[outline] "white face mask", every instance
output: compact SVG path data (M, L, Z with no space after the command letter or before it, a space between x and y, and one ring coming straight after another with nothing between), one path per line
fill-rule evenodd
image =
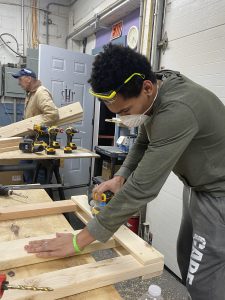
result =
M119 118L124 125L130 128L135 127L137 127L141 125L147 120L149 116L147 115L145 115L152 107L157 97L158 93L158 88L157 86L157 91L152 103L148 109L142 114L129 115L121 116Z

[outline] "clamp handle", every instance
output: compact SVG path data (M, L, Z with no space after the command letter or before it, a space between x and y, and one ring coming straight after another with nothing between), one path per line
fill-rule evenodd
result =
M101 195L101 200L102 202L106 202L106 195L107 194L103 193ZM94 193L94 200L98 201L96 200L98 200L97 193Z
M5 288L5 284L7 283L6 278L6 274L0 274L0 298L2 298Z

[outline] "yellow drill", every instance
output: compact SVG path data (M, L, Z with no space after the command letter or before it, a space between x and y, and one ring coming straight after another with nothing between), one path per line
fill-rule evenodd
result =
M90 204L91 208L92 215L94 216L100 212L112 198L114 195L111 191L107 190L109 191L105 191L102 195L101 193L101 200L99 201L98 202L97 193L94 194L93 199L94 200L91 200L89 204Z
M60 132L62 132L61 129L55 126L52 126L48 128L49 140L49 144L46 148L46 151L47 155L54 155L56 153L55 149L59 149L60 147L59 143L56 140L57 134Z
M41 145L45 148L47 147L47 143L45 141L39 140L37 139L41 136L45 134L47 135L48 133L48 127L45 125L35 124L33 127L33 129L36 135L34 142L34 146L38 146Z
M67 136L67 144L64 148L64 153L72 153L72 149L73 150L77 149L76 143L72 142L72 137L73 139L74 134L79 132L79 130L72 127L67 127L69 128L66 128L65 132Z

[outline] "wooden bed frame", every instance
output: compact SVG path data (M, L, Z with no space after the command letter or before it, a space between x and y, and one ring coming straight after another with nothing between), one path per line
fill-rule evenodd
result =
M114 258L99 261L46 273L19 280L13 280L9 282L12 284L21 284L52 287L54 291L50 292L19 291L13 290L6 291L3 297L4 300L23 300L27 299L44 300L58 299L119 282L125 280L141 276L145 279L160 275L162 273L164 264L163 255L156 250L125 226L123 224L114 235L107 243L103 244L97 241L86 247L84 251L78 256L98 250L111 248L115 250L119 256ZM74 212L85 224L92 218L86 195L74 196L70 200L48 203L29 204L10 207L0 207L0 221L21 218L27 218L37 216L43 216L67 212ZM53 237L53 234L35 237L2 242L0 244L0 270L31 265L35 268L35 264L45 261L56 259L42 259L37 257L33 254L27 254L23 248L30 240L48 238Z

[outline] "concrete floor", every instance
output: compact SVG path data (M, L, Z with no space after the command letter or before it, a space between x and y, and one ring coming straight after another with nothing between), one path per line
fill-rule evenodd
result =
M125 300L138 300L141 296L143 294L147 291L150 284L156 284L160 286L162 290L162 294L165 300L188 300L188 296L186 288L177 280L174 276L164 269L164 271L161 276L146 280L144 280L140 277L115 284L115 287L121 296ZM105 250L97 251L92 254L95 260L98 261L105 259L111 258L117 256L117 255L114 251L110 249L111 250Z

